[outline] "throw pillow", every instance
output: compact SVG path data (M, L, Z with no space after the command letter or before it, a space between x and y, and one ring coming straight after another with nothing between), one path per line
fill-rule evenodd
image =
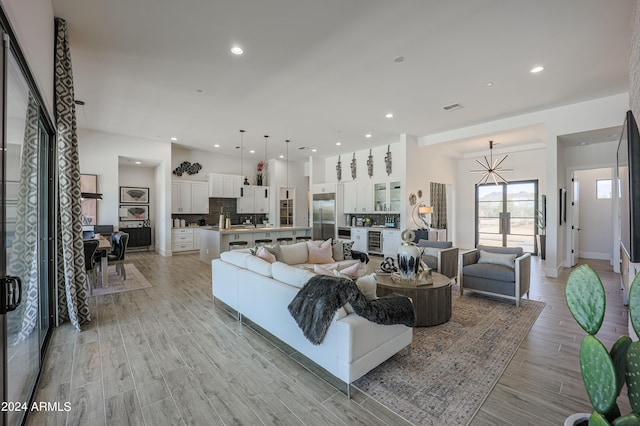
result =
M360 265L359 263L356 263L346 268L339 270L340 274L345 275L351 278L356 277L357 277Z
M276 261L276 256L272 253L267 250L268 249L263 246L257 249L256 256L270 263L272 263Z
M500 265L512 268L515 268L515 260L517 256L516 254L508 254L494 253L483 250L479 250L480 256L478 260L478 264L491 264Z
M277 261L282 262L283 262L283 258L281 248L279 243L277 243L270 247L268 246L263 246L268 252L274 255Z
M344 260L351 260L353 259L352 252L352 247L354 243L353 241L348 241L350 242L343 242L343 250Z
M372 300L377 299L376 288L377 287L376 274L372 272L372 274L362 276L357 279L356 284L365 297L368 302Z
M314 265L313 272L320 275L332 276L334 275L333 271L330 270L319 265Z
M305 241L287 245L283 245L280 247L282 254L283 262L292 265L296 265L300 264L309 263L308 259L308 255L307 242Z
M332 245L332 256L335 261L341 261L345 260L344 257L344 253L343 242L339 240L333 240Z
M332 256L331 238L322 243L319 247L313 242L309 241L307 242L308 256L308 263L317 264L322 264L333 263L335 262Z

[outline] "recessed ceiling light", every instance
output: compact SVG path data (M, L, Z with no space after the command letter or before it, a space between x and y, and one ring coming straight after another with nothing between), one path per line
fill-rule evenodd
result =
M279 158L282 158L280 159L284 158L284 155L280 155Z
M235 55L242 55L243 53L243 49L239 46L234 46L231 48L231 52Z
M134 163L138 165L143 163L140 161L135 161Z
M255 150L250 150L250 153L253 153L251 154L255 153Z
M367 138L371 138L372 136L373 135L369 133L364 136Z
M341 146L341 142L336 142L336 146Z
M218 144L214 144L215 149L216 148L219 148L221 146Z
M538 73L544 70L544 66L539 66L541 65L533 67L530 71L532 73Z
M173 141L177 141L178 140L177 137L171 137L170 140Z
M392 113L388 113L384 116L389 119L389 118L393 118L394 115Z
M492 82L487 82L486 85L488 87L490 87L494 85L494 83Z
M317 149L313 148L315 149L312 149L312 152L317 152Z

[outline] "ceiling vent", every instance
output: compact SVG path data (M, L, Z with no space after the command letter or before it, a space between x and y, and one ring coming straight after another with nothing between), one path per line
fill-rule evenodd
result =
M458 103L454 103L452 104L441 107L446 111L449 111L461 109L463 107Z

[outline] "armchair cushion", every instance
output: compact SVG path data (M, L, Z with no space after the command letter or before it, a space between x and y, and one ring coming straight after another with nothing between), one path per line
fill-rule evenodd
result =
M479 250L479 255L478 264L491 264L504 266L510 268L515 268L515 264L516 254L500 253L495 253L483 250Z
M515 269L507 266L486 263L484 264L476 263L470 265L464 266L462 272L465 277L469 277L489 279L497 281L510 282L515 282Z

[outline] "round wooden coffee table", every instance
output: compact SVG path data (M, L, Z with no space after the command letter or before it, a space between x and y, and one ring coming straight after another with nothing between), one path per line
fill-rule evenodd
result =
M421 286L409 286L395 283L392 279L390 275L377 275L377 296L381 297L393 293L404 295L412 299L416 316L416 326L433 326L445 323L450 320L452 312L452 304L451 287L453 280L444 275L432 271L433 284Z

